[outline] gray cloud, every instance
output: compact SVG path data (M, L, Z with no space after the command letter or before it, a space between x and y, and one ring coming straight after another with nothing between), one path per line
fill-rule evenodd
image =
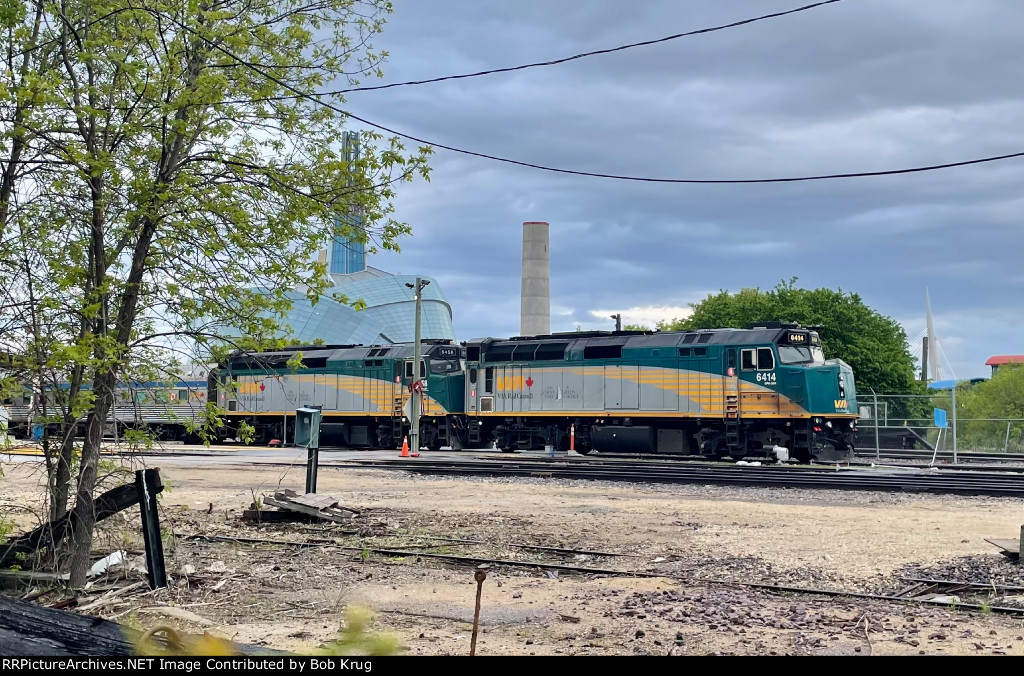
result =
M993 1L917 0L849 0L795 16L550 68L416 87L350 94L348 106L358 115L438 142L547 165L628 174L701 178L736 178L879 170L959 160L1024 149L1024 43L1019 38L1024 5ZM554 318L556 330L605 326L589 313L597 309L682 305L718 288L766 287L794 275L806 286L830 285L859 292L872 306L903 321L912 337L922 323L924 288L929 287L949 362L961 377L985 375L988 355L1024 351L1019 327L1024 323L1020 186L1024 184L1024 162L1016 161L925 174L802 184L734 186L649 185L556 175L437 151L432 182L402 187L397 214L415 229L399 256L380 254L373 263L391 270L436 276L455 308L459 337L515 334L518 328L519 256L522 220L551 221L553 305L565 311ZM394 17L376 46L390 51L387 82L505 66L709 26L796 6L792 1L710 3L701 1L649 0L627 6L612 0L542 1L398 0Z

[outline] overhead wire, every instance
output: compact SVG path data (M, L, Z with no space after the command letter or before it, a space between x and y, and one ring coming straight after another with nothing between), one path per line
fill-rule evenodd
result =
M237 62L294 94L299 98L305 99L381 131L418 143L474 157L550 172L570 175L638 182L680 184L746 184L798 182L917 173L1024 157L1024 151L955 162L892 170L840 173L788 177L741 179L694 179L633 176L559 168L478 152L423 139L394 129L354 114L320 98L315 94L300 91L253 64L247 62L223 47L207 39L189 27L175 21L180 28L190 32L210 46Z
M1024 157L1024 151L959 161L897 169L805 175L801 176L736 179L705 179L650 177L586 171L549 166L461 148L424 139L386 126L354 114L320 98L323 94L303 92L256 65L246 61L191 27L174 18L145 6L137 8L155 14L160 14L164 19L195 36L213 49L295 95L296 99L304 99L381 131L410 141L464 155L542 171L567 175L637 182L668 184L759 184L804 182L920 173L1000 161ZM819 5L839 0L828 0Z
M637 48L655 45L697 35L712 33L811 10L820 7L840 2L843 0L824 0L819 2L788 10L763 15L726 24L678 33L658 38L580 53L556 59L466 73L377 85L355 87L320 93L320 95L339 95L348 93L383 90L392 88L430 84L447 81L465 79L537 68L558 65L594 56L609 54Z

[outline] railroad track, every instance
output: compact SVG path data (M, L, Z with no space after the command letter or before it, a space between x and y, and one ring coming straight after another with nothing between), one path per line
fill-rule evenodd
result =
M957 457L958 461L968 461L1017 462L1024 463L1024 454L1016 453L984 452L958 452ZM933 456L933 451L925 450L881 449L877 457L889 459L931 460ZM855 452L855 457L868 459L876 457L875 451L869 449ZM953 454L949 451L941 451L934 455L937 460L953 461Z
M704 484L897 492L1024 497L1024 477L1014 474L1001 473L880 470L773 466L769 467L733 466L702 467L639 461L586 462L532 459L445 461L417 460L364 460L344 461L320 467L355 467L402 471L432 475L501 477L531 477L653 483Z

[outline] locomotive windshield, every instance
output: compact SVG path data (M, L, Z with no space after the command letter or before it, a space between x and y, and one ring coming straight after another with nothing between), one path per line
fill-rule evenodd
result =
M439 360L435 357L431 359L430 368L430 373L438 375L455 372L460 370L459 359L449 360L451 361Z
M456 372L460 370L460 351L458 347L450 346L441 346L434 349L430 356L430 373L439 375Z
M779 345L778 350L780 362L784 364L807 364L812 363L819 364L825 361L823 352L821 347L815 346L793 346Z

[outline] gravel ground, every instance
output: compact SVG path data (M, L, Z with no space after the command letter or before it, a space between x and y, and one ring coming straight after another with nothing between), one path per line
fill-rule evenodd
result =
M1021 569L1000 557L983 539L1016 537L1023 517L1020 502L1009 499L762 488L655 485L519 478L452 479L367 470L320 470L320 490L363 512L344 526L304 524L246 525L238 517L257 495L271 493L279 486L302 490L302 470L174 466L163 470L171 488L162 496L163 522L177 537L166 548L172 588L117 600L90 612L137 626L169 623L281 649L307 651L336 636L345 606L364 605L376 611L375 628L397 633L411 654L466 654L475 586L473 569L422 554L452 554L640 572L667 577L611 577L493 566L484 585L479 654L813 654L1024 653L1024 618L883 601L774 592L741 585L755 583L889 594L907 586L902 577L930 577L1024 585ZM39 504L39 475L24 464L6 468L0 483L0 508ZM188 540L194 534L286 540L332 539L341 547L304 549ZM139 550L130 513L98 541L104 553L118 546ZM616 557L531 551L512 544L557 546L623 554ZM373 554L371 548L396 548L413 552L401 558ZM975 599L995 606L1014 602L993 594ZM33 519L22 511L16 519L27 528ZM481 543L447 542L437 538L470 539Z

